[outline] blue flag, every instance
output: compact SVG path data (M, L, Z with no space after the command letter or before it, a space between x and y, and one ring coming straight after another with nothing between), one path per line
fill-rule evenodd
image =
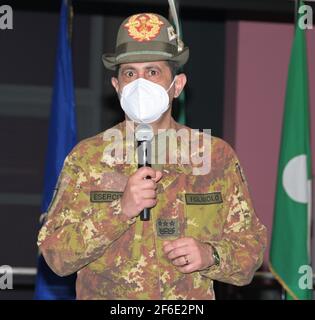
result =
M44 189L42 205L42 212L46 213L53 196L57 181L63 165L64 160L76 143L76 127L74 90L71 52L69 28L70 7L68 1L62 0L61 8L58 47L57 51L56 64L53 92L50 118L48 140L48 148L46 157L46 161L44 181ZM57 300L71 299L75 299L75 285L76 275L65 277L59 277L49 268L41 254L39 257L36 282L35 291L35 299Z

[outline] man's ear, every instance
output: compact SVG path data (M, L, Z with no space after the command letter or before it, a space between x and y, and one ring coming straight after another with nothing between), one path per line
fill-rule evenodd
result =
M116 77L112 77L111 79L111 83L114 88L118 94L119 91L119 87L118 80Z
M180 94L184 88L186 84L187 80L186 75L183 73L176 75L176 79L174 85L175 85L175 89L174 98L177 98Z

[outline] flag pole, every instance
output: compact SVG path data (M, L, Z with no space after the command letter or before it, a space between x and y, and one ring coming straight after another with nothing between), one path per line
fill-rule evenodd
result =
M294 3L294 26L296 26L298 17L298 10L299 0L295 0Z
M286 300L286 292L283 286L281 286L281 299L282 301Z
M169 19L175 26L177 38L178 46L180 46L183 44L182 41L183 37L181 28L182 28L179 16L180 4L180 0L168 0L169 6ZM176 121L177 121L182 124L186 124L185 99L186 101L185 94L185 90L182 90L182 91L178 98L178 103L179 111L176 117ZM183 67L182 67L177 71L182 72L183 72Z
M70 45L71 45L72 40L73 28L73 23L74 13L72 0L66 0L66 2L69 8L68 19L68 37Z
M309 193L311 201L309 205L310 205L310 215L309 219L310 223L310 238L309 243L310 249L309 247L310 257L310 261L312 269L314 270L315 266L315 254L313 253L312 248L315 248L315 207L312 202L312 199L315 199L315 182L312 170L311 173L311 180L310 187L311 189ZM295 4L295 27L298 23L298 11L301 4L301 0L294 0ZM313 299L315 299L315 291L313 291ZM313 274L312 283L314 283L314 271Z

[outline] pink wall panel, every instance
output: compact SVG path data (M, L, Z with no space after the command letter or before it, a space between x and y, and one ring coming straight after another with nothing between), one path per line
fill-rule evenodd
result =
M257 214L268 228L269 240L271 235L274 200L281 129L287 74L293 35L293 25L280 23L244 22L228 22L227 27L227 45L225 120L225 126L224 130L226 139L231 142L238 154L247 177ZM315 30L308 31L308 48L310 79L310 91L312 119L312 137L315 137ZM269 247L265 255L265 265L268 261ZM313 155L315 150L315 139L312 139ZM313 156L313 173L315 166L315 156Z

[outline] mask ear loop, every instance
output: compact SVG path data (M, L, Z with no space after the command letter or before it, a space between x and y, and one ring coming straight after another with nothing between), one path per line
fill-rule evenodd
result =
M169 91L175 82L177 76L176 74L172 82L167 90L166 89L167 95ZM169 108L170 104L170 102L168 105Z
M176 79L177 75L176 75L173 80L169 87L166 91L168 93L171 88L173 85Z

